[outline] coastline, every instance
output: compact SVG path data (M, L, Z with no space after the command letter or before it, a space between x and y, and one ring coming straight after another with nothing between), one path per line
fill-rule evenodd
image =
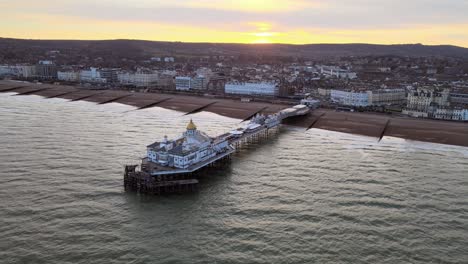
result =
M27 83L10 81L0 81L0 92L14 92L20 95L38 95L47 98L60 98L72 100L83 100L102 104L114 102L133 106L142 109L156 106L177 111L188 114L204 111L215 113L223 116L245 120L260 112L268 114L274 113L290 106L285 104L274 104L259 102L242 102L229 99L215 98L175 94L149 93L143 93L112 90L92 90L82 89L72 86ZM468 147L468 123L394 116L374 113L338 112L328 109L317 109L307 116L286 120L285 124L309 129L314 128L373 137L391 136L405 139Z

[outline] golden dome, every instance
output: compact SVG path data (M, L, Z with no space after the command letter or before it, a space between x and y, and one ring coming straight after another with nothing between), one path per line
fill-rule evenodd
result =
M187 126L187 130L196 130L196 125L193 123L192 118Z

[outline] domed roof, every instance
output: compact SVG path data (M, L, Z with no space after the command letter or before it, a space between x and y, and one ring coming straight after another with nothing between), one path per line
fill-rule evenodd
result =
M193 123L192 118L187 126L187 130L196 130L197 128L195 124Z

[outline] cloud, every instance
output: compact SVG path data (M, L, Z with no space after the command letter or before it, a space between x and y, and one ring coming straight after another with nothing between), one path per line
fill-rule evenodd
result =
M250 13L259 13L282 12L287 12L300 10L306 8L314 8L320 6L320 2L316 1L296 0L238 0L234 1L224 0L219 1L201 0L192 0L187 2L185 6L190 7L201 8L205 9L228 10L240 11Z
M294 0L241 0L237 1L179 0L166 1L146 0L83 0L77 1L69 0L55 1L47 0L39 1L25 0L7 3L0 1L0 8L7 11L0 18L0 34L6 36L26 34L35 35L39 32L43 34L41 38L49 38L62 32L64 27L70 28L71 32L66 34L89 38L112 38L131 36L146 39L200 41L269 42L303 43L316 42L352 42L397 43L410 42L454 44L468 46L468 30L463 30L464 25L468 25L468 0L448 0L444 1L428 0L396 0L392 1L374 0L322 0L318 1ZM116 24L121 28L121 32L116 31ZM170 28L178 32L169 32ZM197 36L193 32L201 34Z
M465 13L468 9L468 1L460 0L437 1L433 0L416 0L408 1L396 0L392 1L360 0L331 0L313 1L295 0L291 1L277 0L243 0L235 1L181 0L165 1L143 0L134 1L126 0L102 0L98 1L84 0L79 1L63 0L59 2L46 0L40 2L28 0L13 4L9 9L13 12L33 14L44 14L76 17L99 20L132 21L139 21L176 24L185 24L205 26L228 27L237 26L247 21L260 21L273 22L287 28L310 26L329 28L389 28L402 27L413 24L456 23L468 22L468 17Z

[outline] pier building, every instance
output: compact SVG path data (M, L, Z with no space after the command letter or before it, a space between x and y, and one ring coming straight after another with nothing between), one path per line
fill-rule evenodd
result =
M227 138L211 138L203 132L198 130L191 119L185 131L179 138L172 140L168 140L166 135L163 141L153 143L147 147L147 161L164 167L187 170L190 166L205 162L218 156L221 157L234 151L234 147L230 146ZM155 176L158 172L151 173Z

